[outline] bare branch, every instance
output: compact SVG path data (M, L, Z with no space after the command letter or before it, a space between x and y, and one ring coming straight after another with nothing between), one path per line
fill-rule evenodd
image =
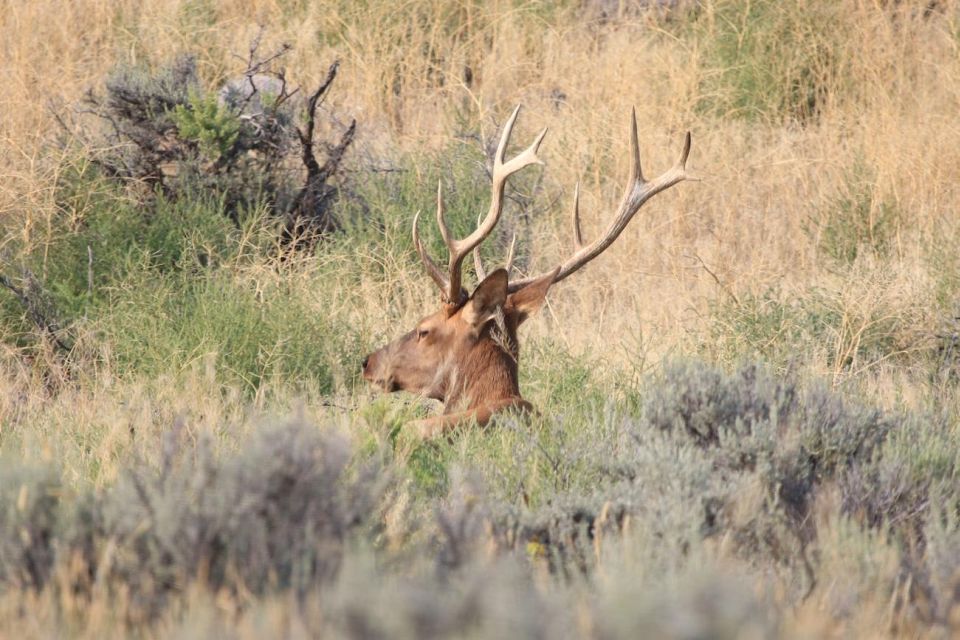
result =
M339 61L335 61L329 68L325 79L307 101L306 120L304 128L296 128L300 142L302 161L307 170L306 182L294 201L288 221L286 235L291 238L302 236L304 231L312 233L318 232L322 233L336 228L336 223L326 210L326 204L335 192L334 188L326 184L327 180L337 172L347 150L352 143L356 133L356 120L352 120L338 144L327 147L326 159L322 165L317 161L314 148L314 136L318 103L328 90L336 76L339 66Z

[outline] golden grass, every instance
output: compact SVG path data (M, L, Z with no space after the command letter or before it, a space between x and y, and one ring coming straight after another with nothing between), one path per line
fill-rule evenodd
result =
M710 70L700 48L707 37L679 37L675 25L638 12L603 22L570 4L412 0L399 7L375 2L311 3L248 0L58 1L5 1L0 17L0 87L0 212L6 230L29 246L48 242L51 217L74 205L54 202L53 191L63 155L51 147L58 130L53 113L69 108L117 64L162 63L181 51L197 53L202 77L214 84L240 69L247 44L264 24L266 50L284 41L295 46L286 63L292 81L311 86L337 58L342 68L326 108L341 118L358 118L358 158L380 158L449 144L461 117L479 125L484 138L493 137L514 103L526 106L514 138L518 146L546 126L547 193L562 196L560 209L538 222L533 262L545 266L568 250L571 241L566 217L573 183L581 179L585 235L599 234L618 198L626 165L628 113L637 107L644 170L651 176L674 162L685 129L694 133L690 169L702 181L682 183L650 203L607 254L552 291L547 310L524 329L526 338L553 336L570 350L623 366L640 355L653 362L670 353L722 352L723 335L711 330L713 306L768 292L788 306L813 288L825 290L829 309L844 319L840 329L806 356L807 367L837 383L866 376L878 390L899 374L882 360L846 363L874 324L893 318L911 330L897 337L900 350L925 349L941 321L930 244L956 245L953 218L960 205L960 129L954 116L960 105L960 43L954 5L929 18L907 8L894 11L869 2L827 3L840 38L845 85L836 86L816 123L725 118L698 109ZM397 332L430 308L436 296L422 273L394 264L398 305L382 308L382 279L365 275L355 290L318 281L309 262L292 276L317 309L369 328L369 334ZM858 163L870 169L870 208L887 201L901 211L890 256L864 256L851 271L840 271L818 250L826 212L848 192L851 172ZM702 12L708 35L731 3L707 2ZM279 277L270 268L243 274L254 282ZM918 395L898 384L900 401ZM874 394L891 403L890 393Z
M844 320L805 360L810 369L838 383L866 376L879 389L898 373L881 360L849 362L864 336L878 323L896 319L898 350L925 349L942 320L932 243L948 254L956 244L954 217L960 205L956 176L960 175L960 38L954 4L927 18L919 11L854 0L822 5L833 21L844 79L835 83L818 119L805 125L778 119L743 120L698 109L714 70L701 50L732 4L705 2L701 19L706 35L680 37L677 25L637 11L605 22L571 4L411 0L399 6L375 2L311 3L247 0L6 1L0 14L0 110L0 211L9 242L15 236L29 247L48 243L52 217L82 203L55 203L53 191L64 154L51 146L59 130L53 114L68 108L118 64L162 63L183 50L197 54L202 77L214 84L240 69L248 41L266 24L265 49L286 41L295 46L286 63L292 81L311 86L337 58L342 68L326 108L340 118L358 118L358 158L392 158L400 153L448 145L461 118L478 125L484 138L493 137L514 103L525 105L514 141L521 145L543 126L550 129L544 148L548 194L561 196L561 208L537 222L534 262L544 267L570 248L567 209L574 182L581 179L585 236L600 232L617 200L626 166L628 113L637 107L644 170L652 175L674 162L685 129L694 133L690 169L702 181L682 183L650 203L607 254L552 291L547 310L524 330L527 338L553 336L570 350L623 366L640 354L654 362L669 353L722 353L712 308L768 293L788 306L813 289L826 291L827 307ZM839 270L819 249L827 214L849 192L851 171L867 166L870 215L884 202L900 211L889 256L864 255L851 270ZM394 333L429 309L436 297L422 273L394 264L398 305L383 309L381 277L363 275L360 287L311 296L317 307L377 332ZM307 262L295 275L306 296L323 286ZM254 279L279 277L266 268L243 276ZM900 391L901 401L920 392Z
M40 243L54 208L50 192L57 167L45 151L57 128L52 113L101 83L108 70L118 63L163 62L181 50L198 53L201 74L213 83L243 66L237 59L261 24L268 25L264 46L286 41L295 47L286 64L294 81L311 85L335 57L343 63L328 109L360 122L359 147L374 156L445 144L453 133L458 112L481 124L488 138L516 102L526 105L516 137L518 144L544 125L551 129L544 149L550 188L569 197L573 182L582 179L586 235L596 233L611 211L625 166L627 117L631 106L637 107L644 165L651 174L668 166L678 152L683 130L693 131L692 170L703 182L682 184L653 202L609 253L552 295L550 320L539 322L533 334L558 333L573 348L614 355L619 338L640 324L658 354L690 342L709 303L730 292L759 292L774 284L785 287L830 286L832 276L817 248L815 230L827 204L844 190L850 167L859 159L876 173L871 189L900 207L905 214L897 233L895 258L877 267L900 274L875 295L896 297L895 283L923 275L926 243L948 231L958 200L954 177L960 173L960 131L954 119L960 94L956 25L943 15L925 19L911 11L890 12L868 2L842 2L833 15L847 37L840 51L853 91L834 93L817 123L806 126L719 118L696 110L707 70L698 49L643 13L607 22L584 20L576 8L537 3L408 2L399 7L377 3L310 4L241 0L219 3L199 1L7 2L0 18L4 63L0 69L2 87L0 213L18 221L22 235ZM536 247L541 264L567 250L566 226L550 222ZM705 5L709 19L726 5L720 2ZM471 67L472 82L464 81L464 66Z
M162 63L183 50L198 54L200 75L213 84L241 69L247 43L266 24L265 48L287 41L295 47L285 63L292 81L310 86L323 76L332 59L341 60L340 74L326 108L340 119L358 119L357 155L379 158L446 146L464 118L489 139L517 102L525 106L514 140L518 147L544 126L550 129L544 148L548 193L562 195L566 208L575 181L581 180L585 236L598 234L615 205L626 168L628 113L636 106L645 172L652 176L675 161L686 129L694 135L689 170L702 181L683 183L651 202L608 253L552 292L547 310L524 330L526 338L554 337L573 352L622 366L640 354L653 361L674 353L719 352L711 309L775 290L774 297L789 305L813 289L826 291L827 306L843 318L842 328L807 356L804 366L840 385L854 378L883 405L920 404L927 387L887 361L849 361L872 326L896 318L899 350L922 349L942 321L932 243L957 249L956 216L960 206L960 28L954 3L929 18L907 6L895 10L867 0L823 1L834 10L847 86L835 86L816 122L726 118L700 109L709 73L696 38L679 38L674 25L639 12L608 21L587 19L577 4L424 0L325 3L272 0L6 0L0 3L0 211L5 231L32 247L47 244L52 216L64 214L52 196L61 155L51 146L58 131L54 113L70 106L118 64ZM252 406L218 384L202 363L178 381L117 381L108 368L87 386L49 396L34 372L9 366L0 378L0 434L30 422L32 441L17 447L71 462L67 482L109 484L131 452L150 457L164 427L181 418L192 431L250 429L250 414L277 406L261 397L272 393L292 403L283 390L267 388ZM849 270L840 270L819 250L825 212L848 192L851 170L858 162L871 169L871 208L891 202L901 213L889 255L864 254ZM397 265L397 306L384 309L382 282L373 274L348 291L343 284L311 299L318 312L331 312L376 332L396 333L429 308L436 296L422 274ZM796 633L876 633L872 621L888 607L871 594L843 630L825 628L823 613L832 606L830 586L824 586L796 614ZM535 264L547 265L570 247L565 208L538 222ZM234 618L239 637L259 637L266 619L293 630L284 603ZM846 525L839 521L827 530L839 582L844 576ZM115 615L101 603L81 636L98 637ZM305 297L320 285L309 260L296 274ZM49 616L58 603L24 601L0 601L0 612L27 605ZM51 619L17 627L25 637L42 637L58 623ZM237 277L268 281L282 275L252 267ZM729 4L718 0L704 7L708 25ZM200 616L220 616L206 601L196 604ZM876 571L891 573L889 558L879 558ZM130 424L150 432L130 438ZM329 410L306 401L318 416ZM58 435L66 424L73 438Z

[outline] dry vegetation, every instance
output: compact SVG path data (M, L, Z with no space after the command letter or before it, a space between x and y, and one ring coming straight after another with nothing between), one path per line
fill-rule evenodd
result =
M554 2L223 0L10 0L0 4L0 276L0 637L316 637L590 637L949 636L960 631L960 352L960 239L955 216L960 207L960 7L954 2L838 1ZM408 440L401 424L429 409L411 397L377 397L358 380L361 356L408 325L437 302L407 237L414 210L431 208L433 187L442 176L459 231L485 206L486 149L516 102L525 105L514 138L518 144L546 126L545 169L520 176L490 259L518 232L521 269L538 270L569 247L568 209L574 183L580 179L585 235L597 232L612 212L626 168L628 112L636 106L644 168L651 175L672 164L689 129L696 183L683 183L652 201L608 253L550 293L549 305L522 331L524 392L543 415L427 445ZM210 94L238 72L263 25L263 52L293 46L275 65L306 95L339 59L340 73L320 109L318 139L337 141L354 118L357 134L338 178L340 230L309 251L285 244L270 202L253 202L227 216L220 182L173 195L102 171L106 122L84 111L84 96L124 70L150 78L185 53L196 57L197 91ZM214 106L192 93L187 111Z

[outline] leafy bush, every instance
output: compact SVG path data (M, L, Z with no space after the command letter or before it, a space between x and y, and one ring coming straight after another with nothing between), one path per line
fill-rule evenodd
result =
M109 299L114 288L123 285L141 268L156 269L159 274L178 272L193 273L203 267L216 267L243 251L238 242L242 237L258 240L257 228L263 224L254 212L246 212L240 220L240 229L223 215L223 201L214 194L195 193L188 199L172 200L160 195L151 203L149 215L144 215L139 204L123 197L114 186L106 185L92 172L63 176L61 189L76 194L85 191L89 198L87 206L74 212L74 216L56 219L53 238L44 262L38 263L43 256L25 256L26 265L46 273L45 285L53 297L59 312L70 319L86 314L92 314Z
M795 382L776 378L758 365L743 366L732 375L694 363L671 364L665 369L663 382L648 398L644 414L651 427L685 433L699 447L717 446L739 451L722 457L734 468L754 468L758 463L758 455L769 456L784 450L784 445L798 445L812 466L811 473L829 476L846 463L868 459L895 424L878 410L857 406L816 385L801 392ZM772 447L766 451L750 450L756 447Z
M338 69L336 63L330 67L326 81L306 100L303 127L297 125L298 104L292 99L296 91L288 87L283 71L271 72L269 64L287 52L288 46L263 60L257 59L258 38L251 47L248 65L241 78L227 83L219 92L203 88L197 76L195 58L181 55L168 67L153 71L141 67L120 68L107 80L105 98L91 92L86 96L87 110L104 122L100 126L80 125L78 135L92 151L92 160L108 178L141 186L142 194L162 193L169 199L189 198L201 191L214 193L223 203L223 211L234 219L245 209L266 205L270 212L285 220L288 240L302 240L338 227L331 208L340 190L327 183L335 178L355 130L355 122L348 127L337 145L326 145L326 159L322 165L316 160L314 134L317 102L330 87ZM295 169L302 162L302 172Z
M815 579L808 551L817 534L811 509L822 487L842 483L862 465L874 464L888 434L904 429L902 419L845 400L819 386L801 387L795 382L778 378L758 365L745 366L730 374L696 361L667 364L661 377L648 382L638 417L593 410L586 417L547 425L525 436L502 438L514 457L494 454L497 464L476 460L498 500L490 515L503 545L544 556L558 572L589 572L596 561L599 541L619 532L628 521L633 535L666 542L647 560L657 565L710 537L731 535L739 552L754 562L768 561L780 566L799 568L810 587ZM517 499L518 484L522 491L522 502Z
M303 296L295 266L276 266L286 274L267 283L244 275L245 270L263 263L277 248L277 223L261 209L241 212L236 222L223 215L225 203L215 195L195 193L188 198L170 199L160 194L150 205L151 215L140 215L139 206L108 188L101 192L94 177L65 177L75 193L86 187L96 195L76 217L56 219L56 236L43 252L23 257L28 270L45 272L46 280L31 300L47 299L49 316L58 320L80 347L74 356L109 361L124 375L141 374L149 377L178 371L213 353L226 382L239 382L253 392L267 380L281 378L314 383L321 389L331 391L336 370L344 362L352 370L361 352L356 329L316 311ZM5 313L4 324L26 333L30 328L21 308L11 303ZM87 181L83 187L73 183Z
M795 292L775 285L758 293L745 293L735 301L721 300L717 302L712 320L711 339L701 345L704 355L729 363L744 359L761 359L783 371L802 361L822 362L836 375L865 371L880 363L912 364L917 362L928 364L935 352L926 329L929 319L920 308L930 294L922 282L910 282L906 287L899 274L884 266L867 262L848 266L842 278L821 286L810 286Z
M317 388L328 393L333 390L334 376L341 365L352 370L361 357L356 331L345 323L318 313L302 300L296 287L281 283L275 286L266 286L259 292L248 282L232 273L206 273L195 276L176 274L165 276L148 267L134 273L111 296L112 308L102 310L95 327L110 336L112 344L107 356L120 373L153 376L181 371L199 358L211 356L225 382L240 383L248 392L254 392L271 379L292 380L298 386L312 381Z
M923 530L929 516L939 510L951 511L960 508L957 496L953 495L952 487L956 486L960 468L956 454L956 439L951 419L946 416L911 416L902 428L892 433L875 456L859 460L839 478L843 509L869 526L880 528L902 537L910 547L923 549ZM931 511L931 498L939 495L939 500Z
M853 467L871 460L889 433L904 427L902 422L884 415L879 411L845 401L820 386L801 390L792 382L775 379L757 366L744 367L731 376L696 365L683 364L667 368L661 388L650 396L645 413L652 427L684 434L698 446L716 451L711 456L713 469L725 479L707 515L707 530L731 528L742 551L754 557L758 552L768 553L775 562L810 564L805 548L817 536L810 511L820 486L837 480ZM748 486L757 488L753 496L741 492Z
M192 94L188 105L179 104L174 107L173 119L179 134L186 140L196 142L203 154L213 162L219 162L230 153L237 141L241 128L240 120L227 108L221 108L215 96L204 96Z
M0 470L0 533L0 588L45 587L58 564L71 563L72 587L81 592L93 586L77 579L77 561L106 584L124 588L141 614L154 615L162 609L169 594L195 581L236 591L303 590L335 578L349 541L371 526L389 476L373 458L357 459L344 439L296 422L260 429L240 453L223 457L214 454L213 442L203 436L194 447L184 448L182 425L167 434L160 467L134 466L106 493L85 495L64 504L62 487L52 470L13 465ZM111 562L101 565L104 544L111 548Z

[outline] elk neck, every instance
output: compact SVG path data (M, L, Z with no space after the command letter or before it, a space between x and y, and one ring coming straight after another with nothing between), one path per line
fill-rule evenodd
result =
M501 331L487 326L478 340L448 372L444 405L444 413L475 409L508 400L521 399L519 387L517 354L515 332L504 331L505 336L501 339Z

